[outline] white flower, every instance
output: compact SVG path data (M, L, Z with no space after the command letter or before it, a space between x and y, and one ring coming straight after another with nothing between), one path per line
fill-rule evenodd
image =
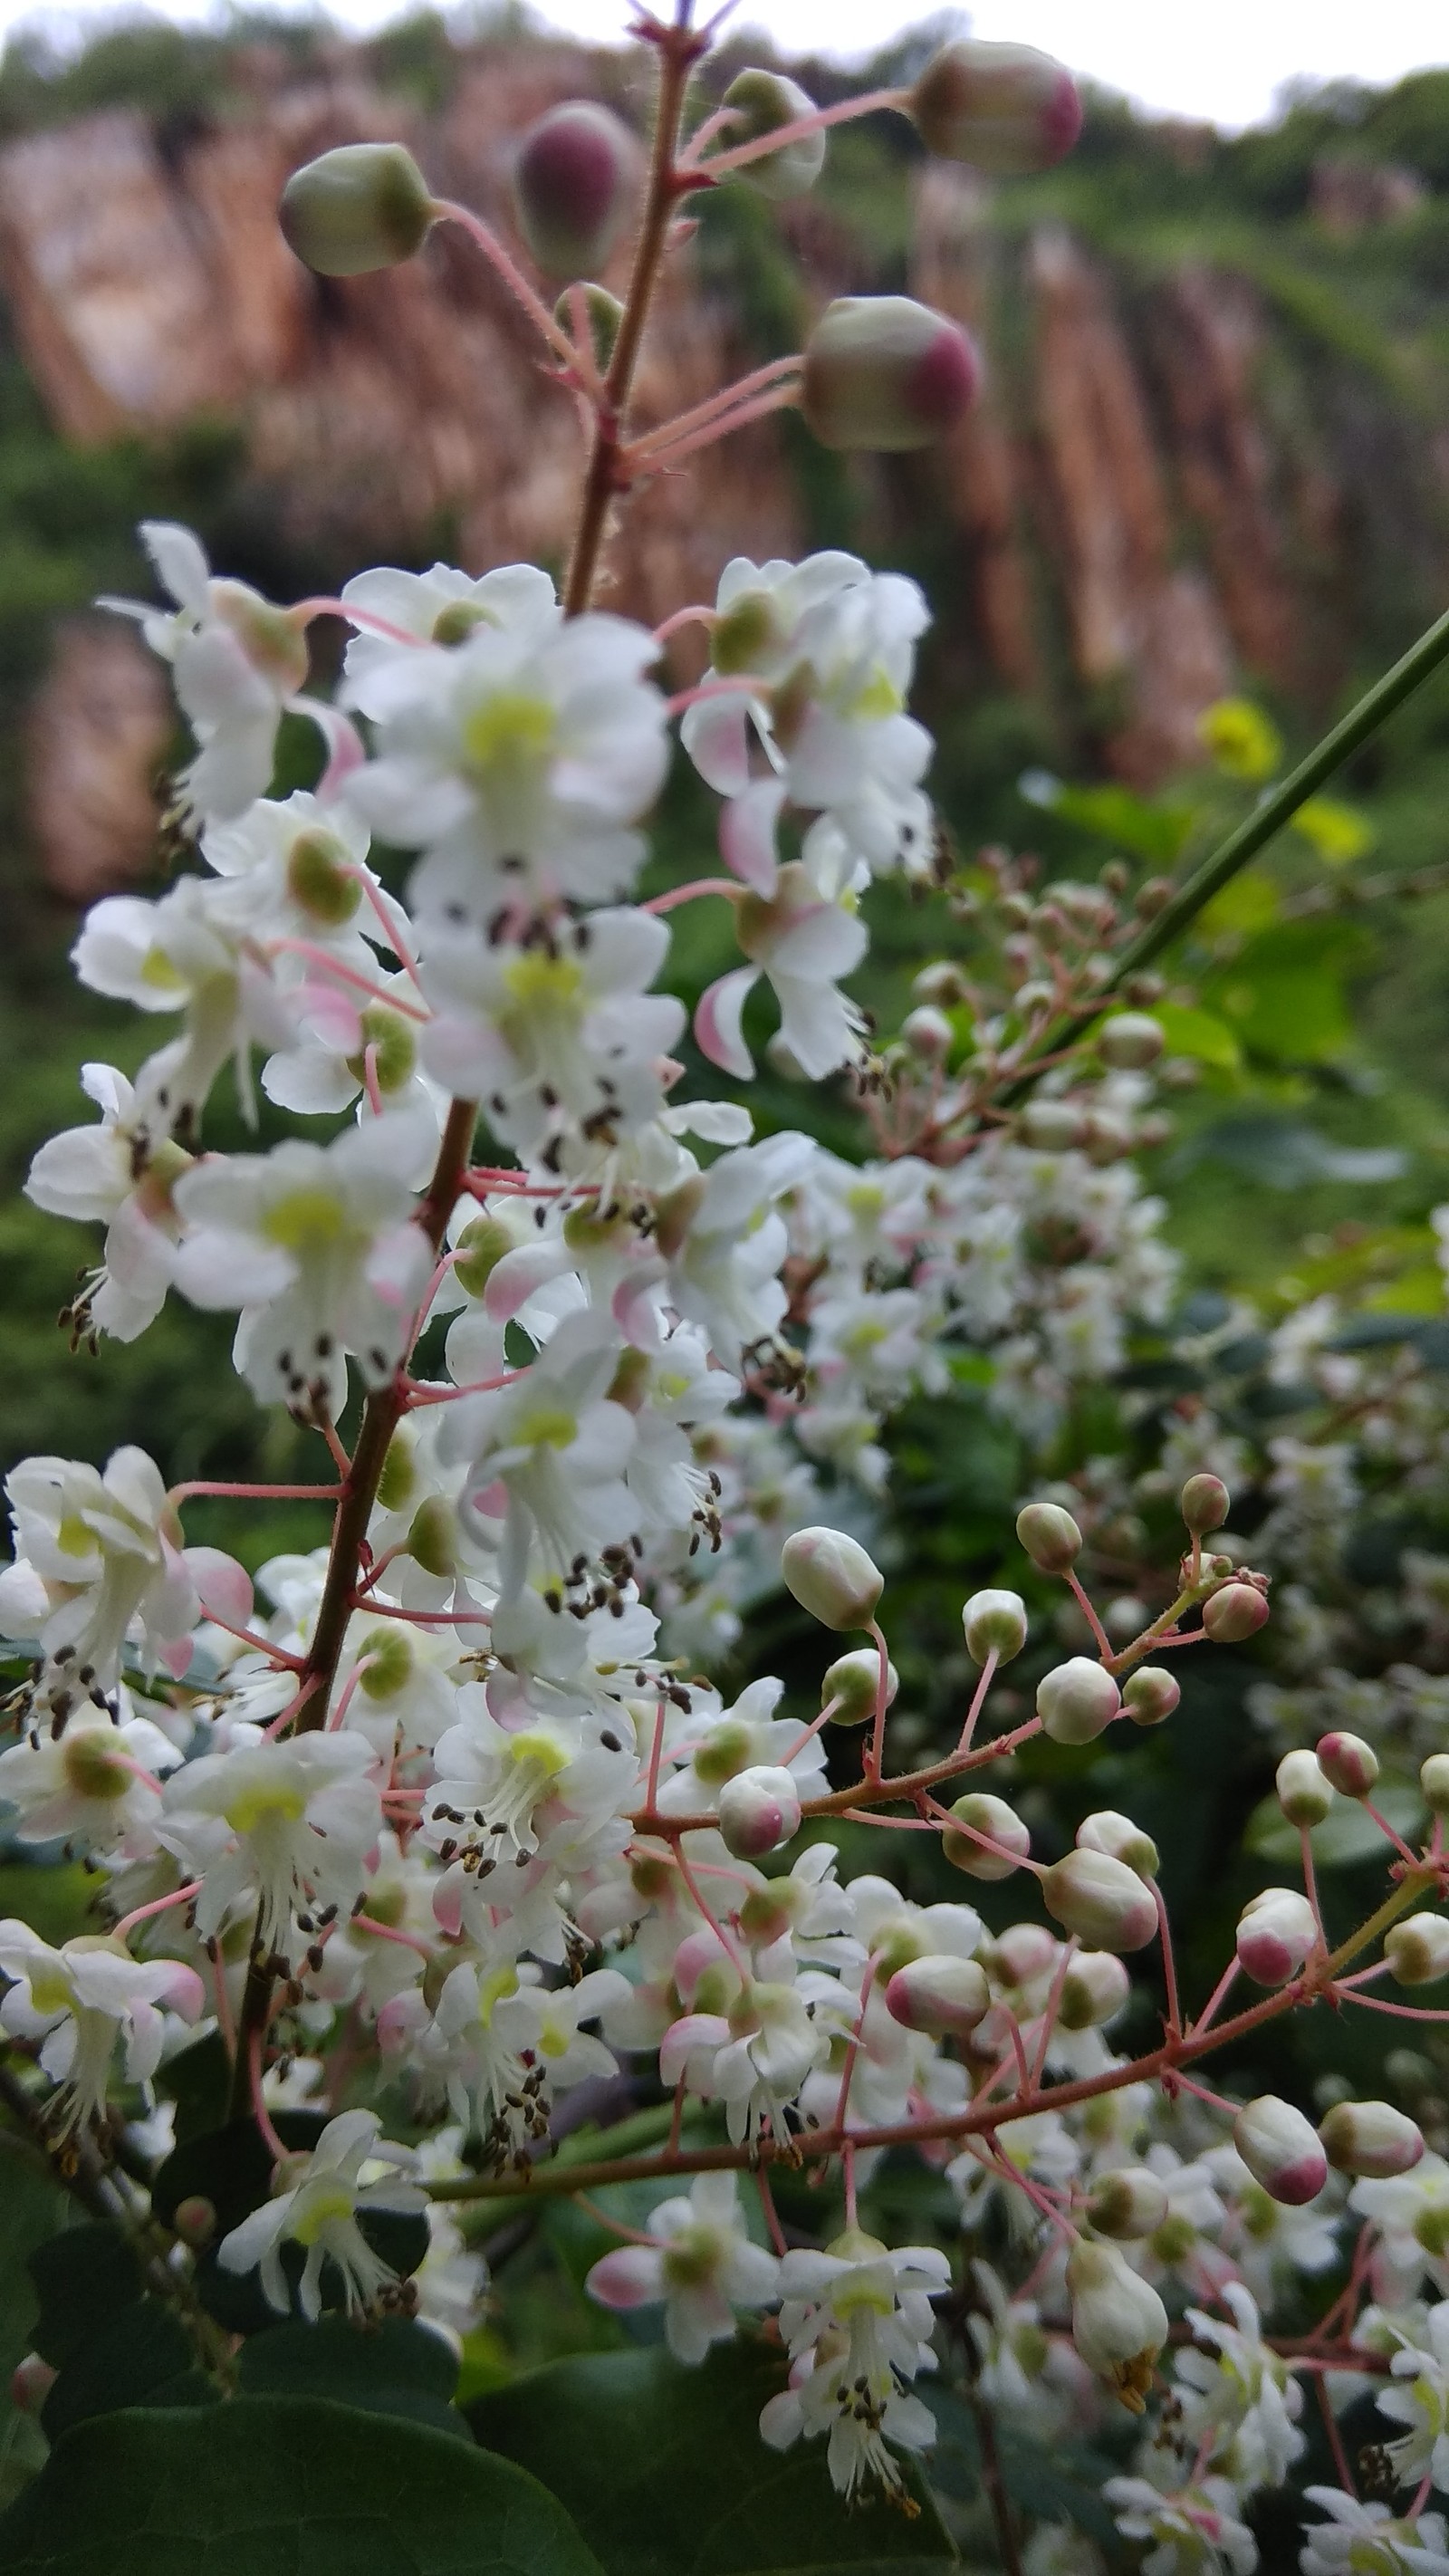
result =
M428 853L408 888L411 907L430 933L548 909L567 899L596 903L626 890L642 864L645 842L632 827L657 795L668 762L664 699L643 676L659 650L648 631L611 615L587 614L547 630L479 623L462 644L403 652L366 674L368 707L378 725L380 756L348 779L348 797L384 838Z
M151 1013L183 1013L183 1037L147 1062L138 1083L155 1128L190 1134L223 1063L233 1058L242 1106L250 1109L249 1062L253 1045L268 1051L289 1046L296 1036L299 975L293 974L291 991L277 978L244 922L230 918L224 885L187 875L156 900L120 895L106 897L88 912L73 954L78 978L92 989Z
M174 1650L183 1671L190 1652L182 1650L199 1613L198 1595L184 1557L162 1528L167 1493L155 1463L138 1447L115 1450L103 1473L88 1464L51 1457L26 1459L5 1481L15 1531L16 1562L0 1572L0 1627L42 1646L44 1661L29 1693L30 1707L49 1716L58 1733L69 1714L90 1702L105 1708L117 1688L123 1646L134 1629L147 1670Z
M1357 2215L1374 2222L1379 2232L1381 2265L1385 2259L1405 2297L1412 2294L1427 2275L1441 2291L1449 2292L1449 2162L1430 2150L1409 2173L1389 2178L1357 2180L1349 2195L1349 2208Z
M729 2136L734 2143L756 2135L767 2121L778 2136L788 2131L787 2111L813 2070L829 2057L829 2033L812 2012L811 2003L840 2000L834 1981L818 1976L796 1982L753 1981L739 1994L728 2015L695 2011L673 2022L660 2043L660 2072L667 2086L683 2078L692 2092L724 2102Z
M602 1544L622 1542L629 1535L629 1499L621 1477L633 1438L633 1419L625 1408L607 1397L620 1357L618 1334L609 1317L586 1311L567 1316L526 1371L507 1387L465 1398L453 1406L439 1444L441 1457L472 1456L464 1509L505 1520L505 1592L517 1591L526 1575L530 1541L536 1537L546 1575L556 1585L569 1576L577 1557L591 1557Z
M708 988L697 1009L695 1039L709 1060L742 1081L754 1075L754 1064L742 1036L741 1017L745 1001L762 974L770 981L781 1009L780 1036L805 1075L816 1080L861 1057L866 1023L861 1010L836 989L839 980L859 965L868 945L865 927L853 910L821 897L802 865L793 861L780 869L771 895L743 894L736 902L736 938L751 964L731 971Z
M581 2027L624 1999L628 1982L617 1969L595 1969L577 1982L545 1989L537 1966L506 1957L455 1967L445 1980L432 2023L420 2028L408 1998L385 2014L379 2028L386 2046L403 2045L426 2074L443 2082L457 2119L475 2125L500 2158L517 2152L526 2140L546 2135L550 2105L557 2094L591 2078L616 2076L618 2062L603 2040Z
M669 1748L677 1762L687 1754L689 1764L666 1783L657 1803L660 1813L678 1815L715 1810L723 1784L749 1768L787 1766L802 1798L818 1794L826 1785L826 1755L818 1732L801 1745L802 1723L775 1716L785 1685L773 1677L761 1677L747 1685L737 1701L728 1709L703 1705L697 1695L694 1713L682 1739Z
M491 1866L533 1853L538 1847L540 1813L556 1807L589 1824L618 1810L632 1792L639 1774L635 1752L599 1721L522 1717L519 1723L503 1726L489 1715L480 1693L470 1687L460 1695L460 1721L442 1737L434 1752L435 1784L428 1792L423 1811L425 1837L435 1845L445 1839L485 1858Z
M1301 2576L1449 2576L1449 2554L1443 2517L1429 2512L1416 2519L1396 2517L1385 2502L1362 2503L1340 2490L1314 2485L1305 2490L1306 2499L1330 2518L1326 2523L1308 2527L1299 2564Z
M817 1150L810 1138L787 1130L754 1145L722 1153L708 1171L681 1185L677 1212L665 1206L658 1241L668 1266L670 1296L681 1315L701 1328L722 1365L735 1371L740 1367L744 1349L769 1343L785 1313L788 1299L778 1273L788 1251L788 1232L775 1203L804 1179Z
M1112 2386L1124 2405L1141 2415L1156 2358L1167 2338L1168 2320L1162 2301L1113 2245L1079 2237L1068 2258L1066 2276L1072 2300L1072 2336L1082 2359Z
M1231 2511L1237 2499L1229 2481L1209 2477L1168 2496L1161 2493L1141 2477L1118 2477L1106 2480L1102 2492L1126 2538L1157 2543L1142 2562L1142 2576L1252 2576L1259 2563L1257 2545L1248 2527Z
M367 715L386 713L389 701L386 680L375 690L371 680L411 650L408 644L368 628L367 617L384 623L418 644L456 646L481 625L542 640L560 624L563 615L553 582L544 571L531 565L504 565L476 578L437 562L424 574L386 567L373 568L349 579L340 596L349 608L363 613L345 654L344 675L346 700Z
M380 2139L380 2121L374 2112L353 2109L328 2122L311 2153L288 2159L275 2178L285 2186L221 2240L217 2257L224 2270L239 2274L259 2266L263 2291L271 2307L285 2314L292 2304L280 2255L288 2241L307 2249L297 2297L303 2314L314 2322L320 2313L322 2269L329 2260L342 2273L348 2311L365 2310L397 2276L368 2244L357 2221L359 2210L420 2212L427 2206L422 2190L397 2178L362 2182L363 2168L371 2161L409 2172L416 2161L411 2150Z
M27 1197L48 1213L107 1225L103 1260L70 1310L74 1329L106 1332L123 1343L136 1339L161 1309L170 1281L178 1229L170 1194L174 1182L189 1165L190 1156L165 1136L154 1136L154 1115L123 1074L103 1063L82 1066L81 1087L102 1111L100 1124L68 1130L48 1140L35 1155L25 1186Z
M294 1907L332 1906L347 1912L365 1884L365 1856L375 1844L381 1821L379 1792L368 1774L374 1759L371 1746L356 1734L312 1732L273 1744L242 1745L189 1762L168 1784L158 1838L203 1885L195 1903L197 1927L204 1939L213 1935L239 1900L255 1896L259 1909L257 1938L263 1950L286 1951Z
M309 666L305 629L291 616L239 581L212 578L204 551L191 531L171 523L143 522L139 532L162 585L177 604L174 613L158 612L127 600L108 599L100 603L139 620L147 643L172 666L177 696L201 749L178 781L187 805L203 819L233 819L267 789L272 773L276 735L282 712L295 705Z
M38 1843L63 1838L93 1852L143 1858L155 1850L154 1828L162 1808L161 1774L178 1764L182 1755L157 1726L142 1717L123 1717L119 1725L88 1710L70 1718L59 1738L49 1735L11 1746L0 1754L0 1800L17 1810L18 1820L11 1829L21 1843Z
M1183 2433L1204 2461L1221 2469L1241 2492L1284 2483L1290 2465L1304 2448L1304 2436L1296 2427L1303 2392L1285 2364L1263 2341L1256 2304L1243 2285L1228 2281L1220 2294L1236 2322L1231 2326L1195 2308L1186 2312L1198 2344L1216 2348L1216 2360L1194 2346L1177 2355L1176 2380L1183 2402Z
M1379 2394L1378 2411L1409 2430L1385 2446L1399 2483L1412 2486L1428 2474L1438 2488L1449 2489L1449 2303L1448 2299L1430 2309L1423 2329L1425 2340L1422 2344L1403 2342L1390 2363L1395 2385Z
M849 2498L872 2479L890 2492L904 2483L888 2444L919 2452L935 2439L934 2417L908 2389L917 2372L935 2366L928 2341L933 2323L930 2298L950 2283L950 2261L934 2247L888 2248L852 2227L823 2252L803 2249L788 2252L780 2264L781 2330L792 2355L791 2387L767 2402L760 2419L761 2434L771 2447L784 2450L798 2438L828 2432L828 2464L833 2484Z
M734 2173L697 2175L687 2196L667 2199L652 2212L648 2225L656 2243L618 2247L593 2266L585 2282L589 2293L603 2305L623 2311L664 2302L666 2341L677 2360L690 2365L701 2363L710 2347L735 2335L734 2307L759 2308L779 2297L780 2261L750 2241L741 2221Z
M237 1339L238 1362L260 1400L283 1399L296 1410L338 1412L346 1390L346 1354L352 1353L368 1386L386 1384L404 1351L412 1318L433 1263L426 1237L410 1220L420 1147L426 1152L432 1131L412 1112L401 1112L349 1129L325 1146L290 1138L265 1155L207 1158L182 1178L173 1196L185 1233L176 1261L177 1284L200 1307L244 1309Z
M103 2115L112 2060L118 2038L125 2042L124 2071L128 2082L147 2082L159 2065L166 2033L163 2004L191 2024L199 2017L205 1994L196 1971L177 1960L137 1961L109 1936L81 1935L53 1949L28 1925L12 1918L0 1924L0 1970L13 1981L0 2002L0 2028L22 2040L41 2040L38 2063L61 2088L57 2109L63 2131L85 2125Z

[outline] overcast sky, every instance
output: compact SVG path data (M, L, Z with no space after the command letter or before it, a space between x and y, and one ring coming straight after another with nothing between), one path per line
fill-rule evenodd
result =
M1242 126L1267 116L1282 85L1296 78L1354 78L1384 84L1421 65L1449 63L1449 0L1209 0L1197 7L1180 0L974 0L975 33L1031 42L1154 109ZM930 13L930 0L741 0L737 22L770 26L781 46L830 50L847 57L871 51L899 28ZM625 13L624 0L536 0L541 15L566 30L605 40L619 32ZM358 27L373 27L400 13L399 0L332 0L331 14ZM117 14L111 0L81 0L62 14L70 27L100 22ZM42 14L21 0L0 0L0 30ZM191 20L209 15L207 0L160 0L165 14Z

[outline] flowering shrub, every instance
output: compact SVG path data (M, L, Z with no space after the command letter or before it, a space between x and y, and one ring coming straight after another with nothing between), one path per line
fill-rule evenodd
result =
M276 2455L268 2529L372 2517L380 2564L487 2565L499 2516L539 2569L634 2566L676 2507L658 2492L626 2547L589 2488L613 2388L646 2451L697 2369L731 2489L777 2499L723 2567L858 2559L845 2504L901 2509L874 2559L952 2554L924 2473L943 2415L971 2431L1003 2566L1085 2569L1125 2541L1151 2573L1257 2566L1263 2495L1312 2473L1315 2413L1338 2484L1308 2483L1303 2568L1449 2569L1433 2488L1449 2481L1449 2169L1396 2104L1343 2094L1316 2125L1287 2097L1212 2090L1201 2066L1302 2007L1422 2014L1377 1990L1434 1985L1449 1966L1432 1677L1339 1669L1349 1631L1311 1597L1315 1560L1364 1476L1440 1472L1431 1403L1396 1357L1345 1358L1336 1308L1298 1313L1254 1364L1312 1381L1313 1420L1257 1445L1202 1405L1019 1513L1025 1593L983 1586L961 1608L972 1685L943 1748L915 1762L867 1513L888 1482L887 1420L989 1351L993 1402L1040 1449L1077 1392L1121 1370L1130 1326L1178 1333L1180 1366L1213 1366L1170 1322L1174 1268L1133 1170L1169 1025L1151 958L1317 782L1293 779L1183 888L1122 869L1044 889L1003 853L958 866L929 804L930 736L906 710L925 604L912 582L838 553L727 570L653 634L595 603L616 513L634 486L784 405L841 450L923 445L971 401L978 360L958 328L902 297L840 299L791 357L642 432L629 407L652 292L690 194L737 178L783 196L812 184L831 124L882 107L912 115L928 147L1004 171L1048 165L1076 135L1067 76L1027 48L949 44L913 88L821 110L774 73L746 72L690 131L690 83L709 42L685 10L640 26L660 74L651 166L604 109L554 110L519 150L519 229L558 306L467 209L436 200L399 146L349 145L292 176L286 238L322 274L366 274L458 223L509 283L589 438L577 539L561 596L541 569L376 571L286 609L213 572L186 529L142 530L168 610L115 602L168 662L196 747L176 786L197 859L163 894L98 903L75 948L81 981L175 1026L134 1078L86 1069L99 1118L44 1145L28 1184L41 1207L107 1229L68 1319L76 1338L133 1340L172 1296L236 1315L236 1370L326 1447L332 1539L247 1573L185 1532L193 1500L316 1501L317 1485L164 1483L144 1449L17 1469L0 1622L27 1654L0 1780L20 1840L85 1855L99 1928L59 1941L0 1924L9 2120L90 2215L37 2257L40 2315L14 2393L64 2449L11 2511L9 2564L75 2568L187 2501L187 2540L243 2528L229 2465ZM1276 1575L1287 1643L1254 1712L1285 1744L1267 1836L1283 1879L1251 1898L1204 1994L1184 1986L1151 1835L1106 1802L1043 1858L1012 1763L1041 1738L1130 1797L1132 1732L1173 1723L1179 1658L1262 1630ZM663 2340L672 2364L488 2393L487 2333L514 2238L572 2202L587 2299ZM960 933L887 1037L842 987L865 956L876 880L943 890ZM688 1078L708 1066L748 1085L767 994L776 1068L851 1087L864 1147L847 1159ZM731 1700L700 1672L780 1578L820 1637L818 1696L760 1677ZM641 898L649 814L677 757L716 794L722 873ZM726 902L741 958L688 1011L669 983L673 911ZM1326 1928L1313 1835L1342 1819L1384 1872L1365 1920ZM226 1076L310 1126L249 1154L208 1147L207 1106ZM948 1896L902 1893L898 1842L846 1867L832 1825L929 1837ZM1089 2438L1106 2466L1053 2499L1002 2462ZM270 796L286 713L324 739L316 791ZM331 617L349 637L335 699L309 693L309 628ZM587 277L633 220L634 273L622 305ZM1270 1499L1250 1549L1226 1535L1232 1489ZM989 1931L972 1895L1012 1880L1023 1910ZM1424 1560L1409 1617L1442 1619L1443 1566ZM997 1687L1036 1629L1031 1704ZM1218 751L1241 769L1254 736L1226 710ZM698 670L670 696L660 666L677 637ZM1040 1653L1053 1586L1073 1651ZM482 2453L460 2449L459 2352ZM1372 2430L1373 2489L1360 2494L1349 2454Z

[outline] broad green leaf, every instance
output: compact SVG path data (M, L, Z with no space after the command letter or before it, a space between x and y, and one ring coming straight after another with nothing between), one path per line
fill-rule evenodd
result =
M442 2432L469 2440L468 2427L451 2403L460 2369L453 2350L440 2335L413 2321L390 2316L364 2331L337 2317L327 2315L314 2324L293 2320L250 2338L239 2357L239 2384L243 2396L313 2396L430 2425Z
M1225 1021L1201 1009L1165 1003L1156 1006L1151 1015L1161 1027L1167 1051L1172 1055L1187 1058L1228 1073L1235 1073L1241 1068L1242 1050L1236 1033Z
M143 2290L141 2266L133 2248L117 2229L99 2220L76 2226L50 2238L33 2253L29 2266L39 2301L39 2313L32 2337L34 2348L54 2367L60 2368L93 2337L99 2326L138 2308Z
M156 2298L148 2297L98 2320L94 2331L72 2348L46 2398L41 2414L42 2428L51 2441L88 2418L138 2406L207 2405L217 2393L196 2365L195 2353L179 2321Z
M557 2500L511 2463L476 2452L440 2433L316 2399L256 2397L205 2410L133 2411L96 2418L64 2436L46 2468L0 2522L0 2561L8 2576L223 2576L601 2576L598 2565Z
M32 2162L29 2151L12 2132L0 2132L0 2505L7 2501L43 2456L43 2443L30 2417L20 2415L10 2403L9 2388L13 2370L33 2347L38 2302L28 2264L33 2253L63 2222L69 2204L58 2185Z
M1313 1857L1319 1870L1350 1866L1379 1855L1388 1856L1392 1848L1373 1819L1354 1799L1338 1798L1323 1823L1312 1829ZM1276 1796L1268 1796L1254 1810L1245 1833L1245 1848L1276 1866L1296 1864L1300 1857L1300 1832L1284 1817ZM1427 1811L1416 1787L1391 1782L1375 1792L1373 1802L1399 1835L1412 1844L1423 1828Z
M1014 2503L1031 2516L1047 2521L1066 2520L1108 2549L1118 2537L1110 2510L1102 2501L1101 2487L1117 2466L1108 2456L1085 2445L1062 2440L1047 2448L997 2415L993 2429L1003 2484ZM979 2490L980 2441L970 2408L952 2390L931 2389L929 2401L938 2421L942 2444L932 2464L936 2484L949 2496L968 2499Z
M1044 771L1028 772L1018 783L1023 799L1155 866L1169 866L1179 857L1195 820L1191 807L1147 800L1122 785L1069 786Z
M562 2499L609 2576L834 2576L835 2570L855 2570L857 2576L918 2576L922 2568L944 2572L956 2564L953 2548L914 2468L906 2468L909 2495L920 2509L913 2519L880 2501L850 2512L830 2484L822 2443L801 2443L783 2454L768 2449L758 2433L759 2409L784 2383L783 2355L761 2345L716 2347L700 2369L686 2369L663 2349L573 2357L527 2375L476 2401L467 2412L479 2440L529 2469Z

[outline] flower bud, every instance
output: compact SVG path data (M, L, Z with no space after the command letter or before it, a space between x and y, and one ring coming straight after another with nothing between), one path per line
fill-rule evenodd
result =
M753 1765L737 1773L720 1788L718 1803L719 1830L727 1847L736 1858L755 1860L789 1842L800 1828L801 1810L797 1787L789 1771L779 1766Z
M1297 1827L1314 1827L1326 1818L1333 1804L1334 1790L1321 1768L1316 1754L1304 1748L1285 1753L1278 1765L1275 1777L1278 1800L1287 1821Z
M1066 2279L1072 2302L1072 2339L1087 2365L1110 2384L1132 2413L1142 2414L1155 2360L1167 2340L1168 2318L1159 2294L1131 2268L1114 2246L1079 2237L1066 2263Z
M1302 2206L1316 2197L1327 2179L1327 2156L1308 2118L1282 2098L1269 2094L1252 2099L1238 2114L1234 2124L1234 2142L1244 2163L1269 2197L1286 2206Z
M1202 1537L1225 1526L1231 1506L1231 1497L1223 1481L1212 1474L1202 1473L1189 1478L1184 1485L1180 1497L1180 1510L1188 1531L1195 1537Z
M965 2036L980 2022L991 2004L990 1992L983 1969L973 1960L944 1955L922 1957L899 1968L890 1978L885 1991L886 2008L894 2019L908 2029L936 2037Z
M952 428L974 399L980 380L980 361L972 342L957 324L906 297L841 297L832 302L810 333L805 348L800 407L813 434L827 447L845 451L902 451L926 446Z
M1107 2023L1123 2009L1130 1993L1130 1976L1119 1958L1106 1950L1079 1951L1068 1968L1061 1989L1058 2018L1063 2028L1075 2031Z
M572 279L586 278L602 267L628 216L637 172L637 155L632 135L610 110L594 101L568 101L546 112L523 138L513 176L515 207L520 230L540 268L550 276Z
M902 1023L901 1039L912 1053L928 1064L941 1064L949 1057L955 1034L949 1017L934 1006L922 1005L911 1011Z
M1203 1626L1212 1641L1226 1644L1242 1642L1263 1626L1269 1618L1269 1604L1264 1594L1251 1584L1231 1581L1209 1597L1203 1606Z
M1034 1151L1061 1152L1080 1146L1085 1134L1085 1113L1080 1109L1060 1101L1036 1101L1024 1110L1019 1121L1019 1131L1022 1141Z
M1151 1890L1135 1872L1107 1853L1077 1848L1047 1870L1041 1884L1047 1910L1070 1931L1095 1947L1119 1952L1137 1950L1152 1940L1158 1929L1157 1906Z
M1159 1023L1143 1013L1116 1013L1103 1023L1097 1034L1097 1049L1104 1063L1114 1070L1142 1070L1152 1065L1163 1052L1164 1040Z
M984 1589L969 1597L961 1612L967 1650L978 1665L983 1665L993 1652L1001 1663L1014 1658L1026 1643L1028 1625L1025 1604L1017 1593L1002 1589Z
M786 1586L800 1606L827 1628L837 1631L862 1628L870 1625L884 1590L884 1578L863 1547L846 1534L824 1526L811 1526L790 1535L781 1551L781 1570Z
M1434 1983L1449 1975L1449 1917L1425 1911L1391 1927L1384 1937L1383 1949L1395 1981L1407 1987Z
M1084 1819L1075 1836L1078 1849L1105 1852L1143 1878L1154 1879L1161 1864L1156 1843L1132 1820L1117 1811L1096 1812Z
M1082 104L1075 84L1065 68L1038 50L1018 44L962 39L945 47L927 65L910 96L909 111L930 153L1004 176L1050 168L1071 150L1082 128Z
M175 2208L172 2221L174 2231L183 2243L195 2250L203 2249L210 2243L216 2232L218 2221L216 2207L210 2199L199 2194L184 2197Z
M1083 1544L1081 1531L1071 1514L1059 1506L1039 1503L1026 1506L1017 1517L1016 1534L1025 1552L1038 1569L1048 1574L1064 1574L1075 1563Z
M1334 1732L1321 1737L1316 1749L1317 1760L1326 1778L1338 1792L1355 1799L1366 1797L1376 1785L1380 1767L1376 1753L1362 1738L1347 1732Z
M1256 1984L1271 1988L1281 1986L1303 1966L1319 1935L1313 1909L1305 1896L1288 1888L1270 1888L1248 1902L1240 1918L1236 1936L1236 1954L1242 1969Z
M1424 2141L1417 2124L1389 2103L1377 2100L1345 2100L1333 2106L1320 2124L1318 2134L1330 2164L1338 2171L1366 2178L1386 2178L1406 2173L1418 2164L1424 2153Z
M576 281L559 297L554 310L554 320L573 337L579 330L578 299L582 297L583 309L582 319L596 367L603 374L611 362L625 308L619 298L597 283Z
M1063 1744L1082 1744L1094 1739L1120 1713L1121 1699L1116 1681L1103 1667L1084 1655L1072 1658L1043 1677L1036 1691L1036 1708L1046 1735Z
M1105 2174L1087 2197L1086 2215L1093 2228L1109 2238L1127 2240L1140 2239L1153 2233L1166 2217L1169 2205L1166 2189L1156 2174L1141 2166L1118 2169Z
M1011 1988L1026 1987L1049 1976L1059 1955L1061 1945L1045 1925L1024 1921L1007 1926L980 1955L998 1983Z
M724 93L722 107L734 112L735 120L725 139L728 147L758 140L813 113L815 104L797 83L777 72L752 67L738 74ZM783 200L806 194L818 179L826 157L827 133L823 130L784 143L778 151L746 165L736 174L769 198Z
M1126 1714L1133 1723L1144 1728L1160 1724L1178 1707L1181 1697L1181 1689L1174 1675L1165 1668L1143 1665L1131 1674L1121 1687L1122 1702Z
M457 1570L458 1527L456 1510L442 1495L426 1497L414 1515L409 1526L406 1543L407 1552L424 1571L441 1580L449 1579Z
M23 2415L38 2415L58 2375L57 2369L43 2359L39 2353L32 2351L23 2358L14 2369L9 2382L9 2401L17 2413Z
M477 1217L469 1221L460 1232L453 1269L456 1282L470 1298L481 1299L494 1270L507 1255L519 1248L515 1234L503 1219L495 1217Z
M293 173L282 191L278 217L280 229L295 255L314 272L328 276L347 276L369 272L410 259L419 249L439 211L414 160L400 143L356 143L329 150Z
M832 1722L841 1725L860 1725L873 1721L877 1704L879 1660L877 1649L865 1646L835 1660L821 1679L821 1708L836 1700L841 1703L833 1711ZM886 1706L893 1704L900 1682L895 1666L887 1661Z
M950 1863L979 1880L990 1882L1006 1878L1030 1851L1030 1832L1006 1801L988 1793L969 1793L954 1802L951 1812L969 1832L946 1828L942 1837L942 1853ZM971 1835L983 1835L1003 1849L994 1851Z
M1422 1795L1432 1814L1436 1816L1449 1816L1449 1754L1437 1754L1427 1757L1421 1766L1419 1778Z

